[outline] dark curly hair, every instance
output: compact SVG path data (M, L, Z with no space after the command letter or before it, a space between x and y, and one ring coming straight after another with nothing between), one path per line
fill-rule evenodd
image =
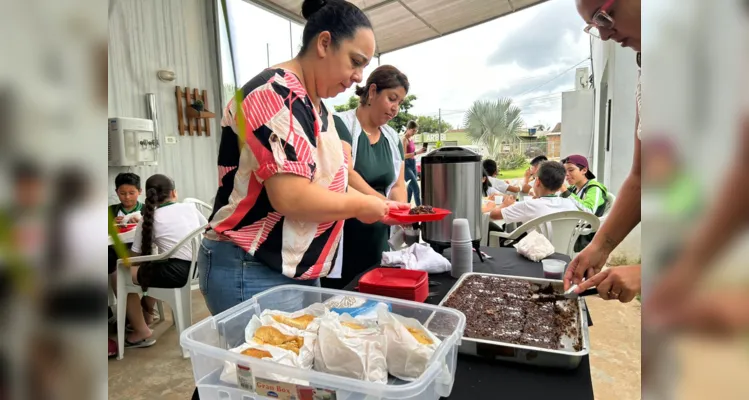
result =
M141 255L149 255L152 253L153 239L153 234L154 214L157 207L167 201L171 196L173 190L175 190L175 186L172 179L162 174L156 174L148 178L146 182L146 200L142 212L142 232Z

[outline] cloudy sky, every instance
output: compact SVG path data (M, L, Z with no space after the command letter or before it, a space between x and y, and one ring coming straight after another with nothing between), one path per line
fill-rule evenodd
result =
M451 35L383 55L379 63L394 65L408 75L411 86L410 92L418 97L411 112L417 115L437 116L441 108L443 118L456 126L461 126L464 113L475 100L511 97L523 111L523 117L528 125L543 124L552 126L561 120L561 92L574 89L575 67L589 67L590 42L587 34L583 33L584 23L569 0L551 0L545 3ZM228 5L238 81L244 83L265 67L288 59L299 47L303 28L240 0L230 0ZM352 89L326 102L332 105L342 104L354 93ZM224 80L231 82L231 73L225 67ZM365 72L369 72L377 66L376 58ZM292 40L289 44L290 28Z

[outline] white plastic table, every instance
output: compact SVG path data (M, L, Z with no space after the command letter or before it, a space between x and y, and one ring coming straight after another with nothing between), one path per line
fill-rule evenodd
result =
M124 243L132 243L134 240L135 234L135 230L137 229L132 229L132 230L122 233L118 234L119 239ZM113 245L113 241L111 237L108 236L108 243L109 245Z

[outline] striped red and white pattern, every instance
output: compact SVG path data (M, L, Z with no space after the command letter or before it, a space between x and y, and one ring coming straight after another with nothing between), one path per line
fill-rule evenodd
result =
M219 240L230 240L271 268L296 279L314 279L327 275L331 268L342 235L343 221L334 221L317 224L289 220L273 209L263 187L263 182L275 174L284 173L302 176L334 192L345 193L348 182L348 161L340 142L331 113L324 109L324 121L311 106L306 91L295 75L287 71L278 69L265 71L249 82L243 89L246 95L241 104L248 134L238 151L234 146L232 154L219 154L219 181L232 170L237 169L234 181L229 180L218 190L216 201L219 206L211 221L212 230L207 237ZM233 112L227 109L235 105L230 101L221 124L232 128L233 135L224 133L221 139L237 141ZM286 107L301 100L306 107ZM263 139L269 129L273 133L265 144ZM303 265L302 260L317 260L309 265ZM293 146L293 152L288 152L282 146ZM310 142L309 137L316 138L316 147ZM281 265L277 265L280 253ZM229 149L233 146L219 146Z
M223 177L231 171L237 168L237 166L225 166L219 165L218 168L218 181L219 187L223 187L223 183L222 181Z

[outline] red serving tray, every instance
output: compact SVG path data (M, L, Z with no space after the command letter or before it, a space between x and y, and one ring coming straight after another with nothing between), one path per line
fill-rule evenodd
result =
M418 271L388 268L377 268L365 274L359 281L359 286L358 290L363 293L374 294L420 302L424 302L428 296L429 291L428 280L428 274L424 271Z
M426 222L430 222L437 221L444 219L447 215L451 214L451 211L435 207L432 209L436 212L433 214L415 214L413 215L409 214L410 210L391 210L388 216L394 220L398 222L405 223Z

